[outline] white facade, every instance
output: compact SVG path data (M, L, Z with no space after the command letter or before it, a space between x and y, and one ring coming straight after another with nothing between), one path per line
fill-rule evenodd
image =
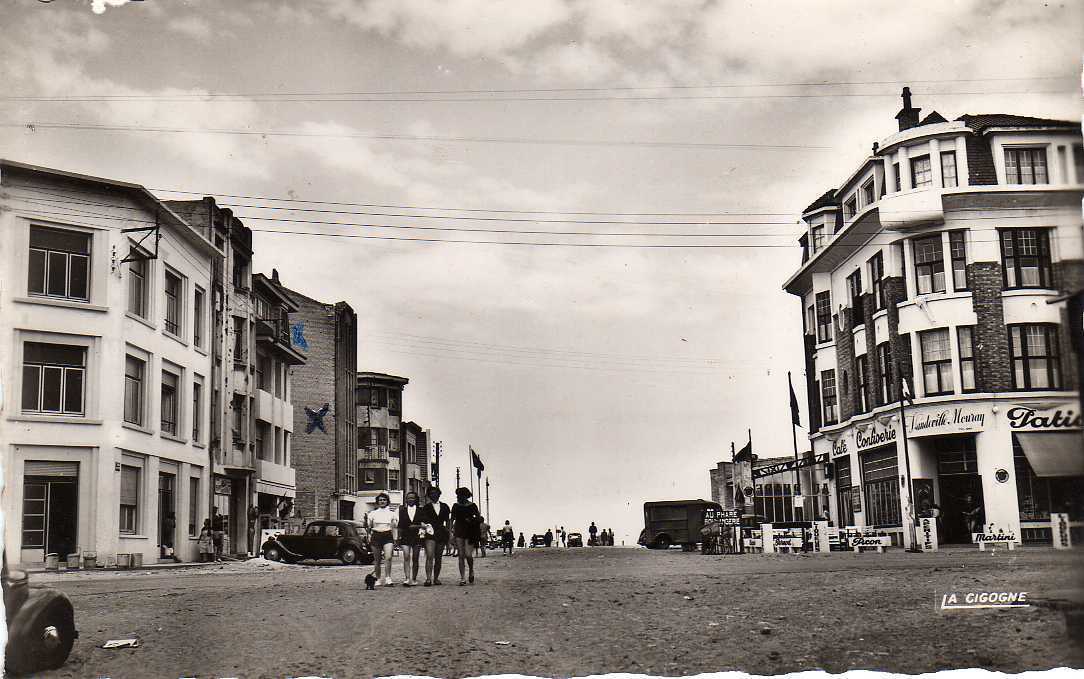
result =
M40 563L48 553L95 552L100 563L114 561L117 554L141 554L145 564L161 557L161 546L172 543L179 559L196 558L196 538L209 510L210 461L208 447L211 305L209 296L212 262L221 256L214 246L139 186L42 169L3 161L0 165L0 441L3 459L4 542L11 562ZM122 262L146 234L144 253L158 256L135 262ZM173 512L176 524L169 536L165 516ZM157 226L157 231L125 233L124 229Z

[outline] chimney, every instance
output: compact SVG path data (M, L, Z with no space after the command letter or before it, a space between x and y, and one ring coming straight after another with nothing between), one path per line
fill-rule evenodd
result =
M876 140L872 144L872 155L876 156L878 152L879 148L879 144Z
M909 129L918 125L920 108L916 108L912 107L910 87L904 87L902 92L903 107L895 116L898 121L899 127L899 131L903 131Z
M272 281L277 284L280 282L278 273L277 268L273 268L272 271Z

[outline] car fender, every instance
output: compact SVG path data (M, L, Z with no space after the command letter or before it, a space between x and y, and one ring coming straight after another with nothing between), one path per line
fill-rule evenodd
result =
M9 641L16 639L15 635L19 634L19 629L25 629L37 611L43 609L57 601L61 601L66 608L74 614L73 606L68 596L58 590L43 587L39 588L32 587L26 600L8 621L9 635ZM75 636L78 638L78 631Z
M289 549L279 540L275 538L271 538L265 543L264 547L273 545L279 548L286 556L300 560L308 558Z

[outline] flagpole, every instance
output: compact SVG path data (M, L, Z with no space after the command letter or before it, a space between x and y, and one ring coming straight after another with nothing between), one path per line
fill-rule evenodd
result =
M801 495L801 487L799 465L799 460L796 435L796 429L792 418L792 434L794 457L795 465L794 472L795 486L799 495ZM801 520L796 517L798 508L792 499L792 511L795 515L795 520ZM792 392L793 390L791 379L791 372L788 371L788 386ZM804 519L804 510L802 519Z
M914 505L908 440L905 407L905 399L903 391L905 384L900 365L897 361L896 366L900 384L899 405L900 426L902 435L905 464L908 505L908 529L911 540L911 546L909 551L920 551L917 546L917 539L915 526Z
M473 498L474 490L474 481L473 477L474 473L473 454L473 450L470 444L468 442L468 477L470 486L469 486Z

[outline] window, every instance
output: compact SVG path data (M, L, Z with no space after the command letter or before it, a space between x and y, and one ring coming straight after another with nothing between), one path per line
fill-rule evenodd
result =
M182 279L168 270L165 274L165 281L164 288L166 301L165 308L165 330L174 335L181 335L181 310L183 290Z
M886 342L877 346L878 365L880 374L880 393L882 405L895 402L896 398L895 394L896 392L890 355L890 344Z
M917 294L941 293L945 291L945 282L942 240L940 233L933 236L914 240L913 245L917 290Z
M388 445L390 453L397 454L400 450L400 433L398 429L387 429L388 437Z
M394 415L401 414L401 394L396 390L389 390L388 395L388 407L389 413Z
M1003 280L1006 288L1048 287L1052 285L1050 248L1048 231L1044 229L1001 229L1001 246L1003 262Z
M28 294L81 301L89 301L89 256L91 238L89 234L66 230L32 226L29 237Z
M816 307L817 335L817 343L823 343L832 340L832 328L831 297L829 291L817 293L815 300Z
M393 491L395 490L399 490L399 469L388 469L388 489Z
M847 281L852 313L852 327L856 327L865 323L864 312L864 308L861 297L862 289L861 270L857 270L847 277Z
M812 228L811 232L812 236L812 242L813 252L819 251L824 245L825 240L824 227L825 226L821 225Z
M816 318L814 306L810 305L806 311L806 326L805 328L806 334L811 335L815 334L816 322Z
M173 435L177 435L178 429L178 394L179 376L163 369L161 388L161 428L163 432Z
M364 479L364 484L369 485L375 485L376 482L375 477L375 472L372 470L365 470L363 475Z
M1058 325L1038 324L1034 325L1009 325L1014 388L1019 390L1061 389L1061 381L1059 347L1057 335Z
M246 320L242 317L235 316L233 319L234 340L233 361L242 363L247 360L246 325Z
M205 292L197 286L194 290L193 298L194 302L193 307L193 344L198 347L203 347L204 325L205 321L204 317L205 299Z
M138 259L128 263L128 311L141 318L146 318L147 312L148 286L147 282L148 260ZM133 248L133 254L138 255L138 251Z
M248 290L248 278L247 273L248 261L236 255L235 254L233 270L233 286L238 289L243 290Z
M192 438L193 442L201 442L202 403L202 397L203 387L202 383L198 381L193 381L192 404Z
M121 466L121 481L119 527L120 532L126 534L136 534L138 529L138 510L140 494L140 479L142 470L138 467L126 465Z
M962 231L953 231L949 233L950 255L952 271L953 287L955 291L966 291L969 287L967 278L965 233Z
M862 186L863 206L868 206L875 202L875 183L873 178L872 178Z
M957 187L957 179L956 156L955 151L949 151L940 153L941 162L943 187Z
M867 377L868 363L866 355L861 355L855 358L856 390L856 405L858 413L867 413L870 409L870 399L868 389L868 381Z
M882 253L878 252L873 257L868 260L870 271L871 286L876 310L880 310L886 308L886 304L883 283L884 274L883 259Z
M948 328L942 328L919 333L923 368L924 386L924 392L927 396L953 393L951 348Z
M124 413L124 421L133 424L140 426L144 425L145 361L127 354L125 364Z
M245 422L245 399L243 395L235 394L232 399L231 404L232 416L231 429L232 439L235 446L241 446L244 440Z
M341 537L340 526L335 524L325 524L324 535L326 537Z
M976 390L974 345L973 326L961 326L957 327L958 350L960 363L961 381L961 391L966 392L972 392Z
M198 535L200 530L199 514L200 498L199 492L200 480L198 477L190 477L189 500L188 523L188 535L194 537Z
M1005 172L1007 184L1048 184L1046 152L1045 148L1005 148Z
M837 394L835 372L834 370L826 370L821 372L821 384L822 400L823 420L826 425L838 423Z
M22 398L22 411L28 413L78 415L84 415L84 388L86 365L86 348L80 346L28 342L24 343Z
M273 390L273 381L274 376L273 371L274 366L271 357L258 353L255 367L257 388L270 392Z
M1075 175L1075 183L1080 184L1084 183L1084 146L1076 145L1072 147L1072 156Z
M1079 521L1084 519L1084 509L1078 499L1084 496L1084 478L1077 476L1038 476L1032 467L1015 433L1012 438L1020 519L1024 521L1037 521L1048 522L1052 512L1067 512L1071 521Z
M833 460L836 483L837 499L837 507L840 526L849 526L854 525L854 514L851 496L859 490L853 486L852 477L850 455L844 455Z
M894 191L897 193L901 191L901 187L900 164L897 162L892 164L894 177Z
M862 455L861 462L866 505L865 510L867 527L892 527L901 525L900 488L898 473L897 455L895 445L891 447Z
M844 215L845 219L849 219L853 218L857 211L857 196L853 196L844 203Z
M932 185L932 172L931 163L929 155L915 157L911 162L911 169L912 187L919 188Z
M386 408L388 402L387 389L372 387L370 390L370 407L377 408Z
M792 496L794 486L790 483L780 483L768 482L757 485L754 501L755 514L765 517L765 523L781 523L795 520Z

